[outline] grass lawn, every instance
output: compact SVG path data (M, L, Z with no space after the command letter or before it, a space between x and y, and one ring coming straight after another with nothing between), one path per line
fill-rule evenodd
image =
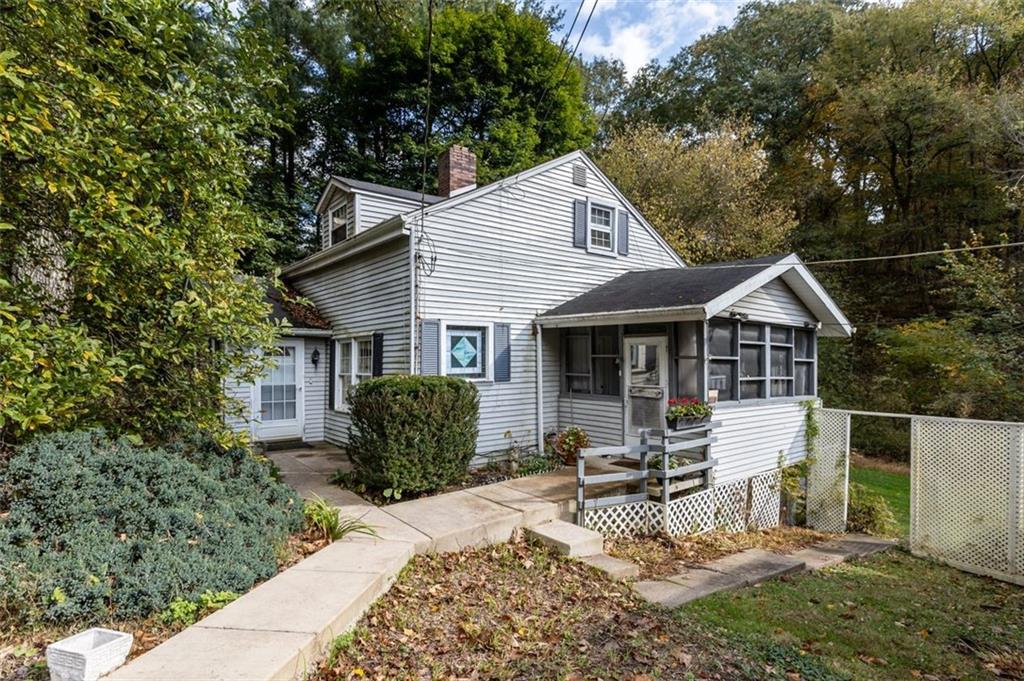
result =
M910 497L910 483L909 472L904 473L875 467L853 464L850 469L850 482L860 483L870 491L880 494L887 500L900 527L902 537L909 535Z
M806 660L819 662L810 669L795 668L791 657L782 662L803 679L1024 679L1024 589L917 559L898 549L870 559L704 599L676 611L684 627L695 621L716 628L722 634L744 642L768 663L782 652L797 650Z

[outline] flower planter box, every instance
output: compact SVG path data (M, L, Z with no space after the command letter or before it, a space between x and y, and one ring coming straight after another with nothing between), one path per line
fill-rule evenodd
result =
M667 425L670 430L680 430L698 426L710 422L711 418L709 415L701 418L687 417L676 419L671 419L667 420Z
M49 645L46 650L47 665L49 669L51 681L96 681L100 676L113 670L122 665L126 659L133 641L133 635L103 628L92 628Z

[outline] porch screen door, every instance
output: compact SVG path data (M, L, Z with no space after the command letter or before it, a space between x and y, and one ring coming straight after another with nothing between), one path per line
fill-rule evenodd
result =
M291 438L299 438L302 434L303 409L302 394L304 345L301 340L279 342L274 365L266 370L257 385L259 430L260 440Z
M632 444L639 441L640 431L644 429L660 429L665 427L664 413L667 407L668 389L667 338L663 337L626 337L624 345L624 356L626 394L625 415L625 442Z

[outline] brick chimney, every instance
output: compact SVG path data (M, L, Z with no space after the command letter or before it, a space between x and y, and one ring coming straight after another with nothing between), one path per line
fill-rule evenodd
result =
M438 159L438 194L447 197L458 194L476 187L476 155L465 147L458 145L453 145L443 152Z

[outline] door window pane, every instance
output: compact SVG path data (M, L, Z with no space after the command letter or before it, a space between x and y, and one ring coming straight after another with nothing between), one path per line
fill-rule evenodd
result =
M630 369L631 373L630 380L630 385L646 385L655 386L660 385L660 375L658 361L658 345L650 344L630 345Z
M266 369L260 384L260 416L263 421L274 421L296 418L296 346L280 346L272 360L274 364Z
M662 401L660 398L652 398L631 396L629 400L630 408L630 424L633 431L646 428L663 428L663 418Z

